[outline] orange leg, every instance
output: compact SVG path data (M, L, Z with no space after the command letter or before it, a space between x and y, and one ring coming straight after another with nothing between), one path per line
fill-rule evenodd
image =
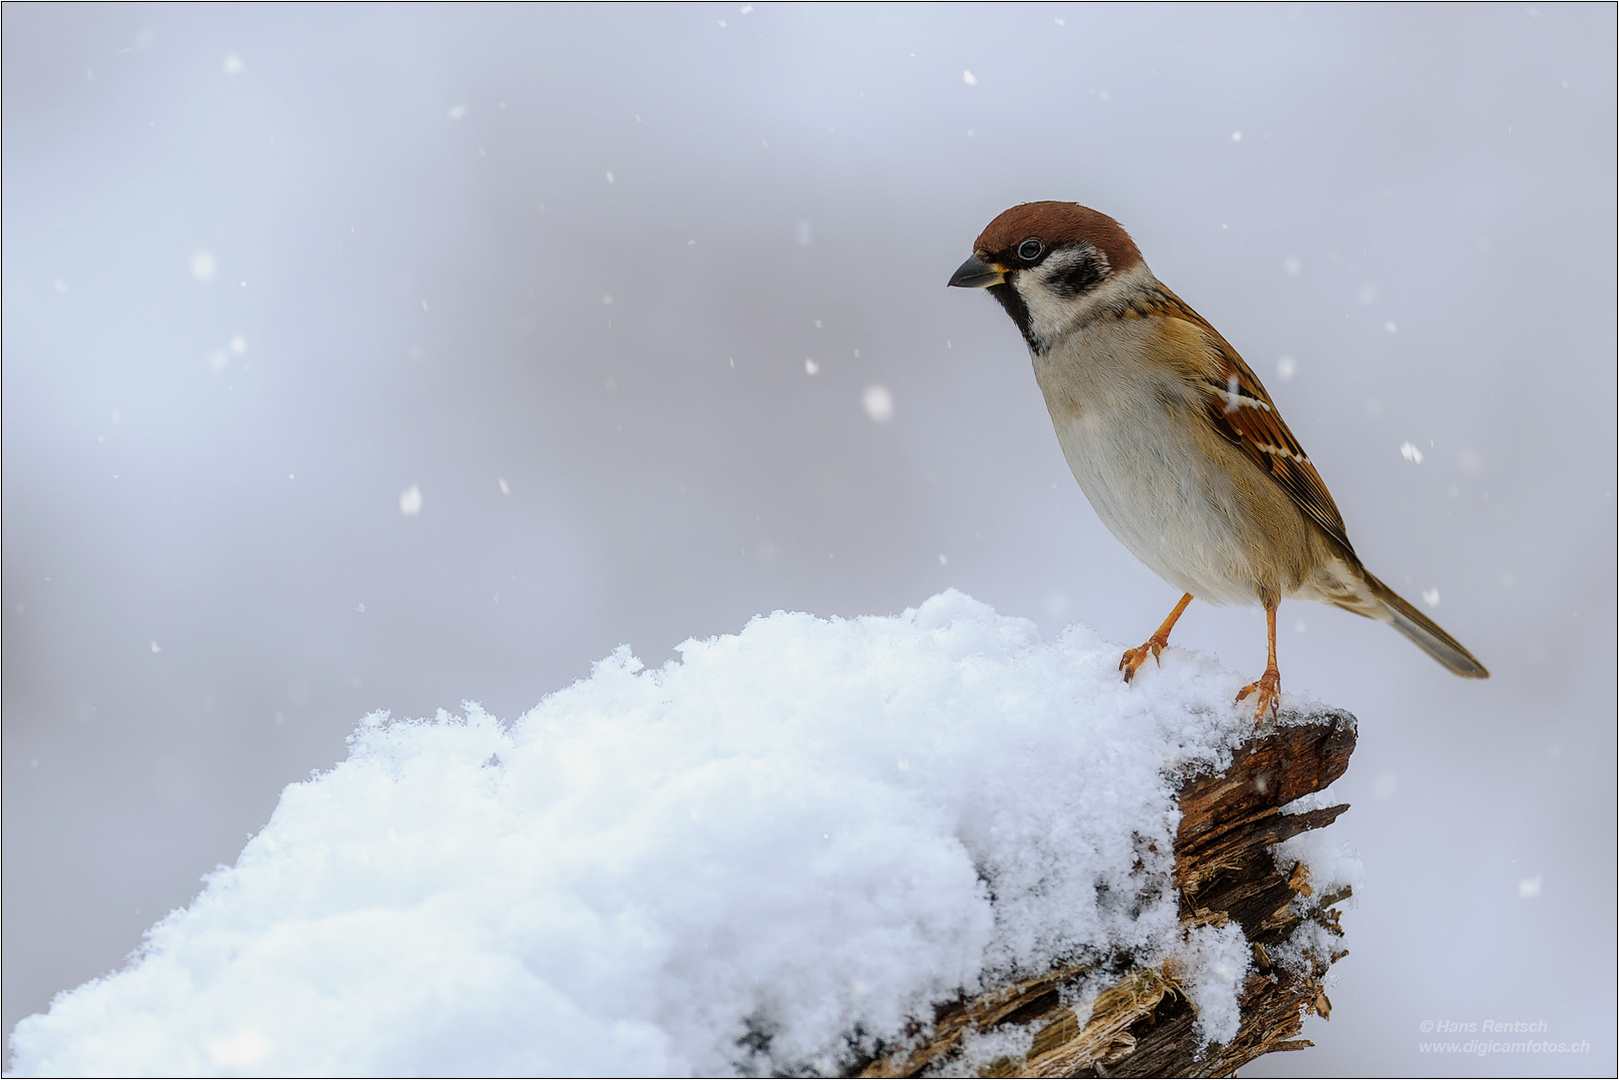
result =
M1240 691L1234 703L1240 702L1250 694L1258 695L1255 715L1256 725L1262 723L1267 713L1274 717L1279 713L1280 678L1276 658L1276 607L1266 605L1268 635L1268 665L1260 680L1245 687Z
M1157 662L1163 648L1167 646L1168 635L1175 624L1193 598L1192 594L1187 593L1181 599L1174 609L1148 641L1138 648L1126 649L1119 664L1120 670L1124 671L1124 680L1129 683L1136 672L1145 662L1149 655Z

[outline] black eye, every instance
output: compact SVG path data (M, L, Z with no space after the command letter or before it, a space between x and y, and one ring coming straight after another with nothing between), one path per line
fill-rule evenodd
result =
M1021 243L1017 250L1018 257L1027 262L1033 262L1038 259L1044 250L1043 244L1038 239L1030 238Z

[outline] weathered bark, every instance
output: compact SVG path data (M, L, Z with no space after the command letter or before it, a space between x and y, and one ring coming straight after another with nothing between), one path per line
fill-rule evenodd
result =
M1356 740L1355 718L1341 711L1323 710L1305 715L1283 714L1280 724L1259 730L1220 775L1186 776L1178 795L1182 816L1175 843L1175 886L1179 889L1182 926L1237 922L1252 945L1255 962L1241 996L1242 1026L1230 1042L1200 1049L1194 1029L1195 1013L1170 967L1130 967L1097 996L1084 1021L1063 1003L1063 989L1103 970L1097 965L1069 967L941 1006L918 1042L860 1063L856 1076L913 1077L945 1065L962 1052L967 1035L1017 1027L1033 1030L1033 1043L1023 1060L1003 1059L981 1067L981 1075L1050 1076L1224 1076L1265 1053L1313 1046L1298 1037L1306 1011L1326 1017L1331 1008L1320 981L1343 950L1289 970L1273 965L1270 954L1305 920L1314 920L1339 936L1337 905L1348 893L1314 897L1302 866L1278 866L1270 848L1297 833L1331 824L1348 805L1284 816L1282 806L1324 788L1344 772Z

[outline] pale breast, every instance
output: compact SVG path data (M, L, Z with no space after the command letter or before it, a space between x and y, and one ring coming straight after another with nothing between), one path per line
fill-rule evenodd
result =
M1198 390L1143 360L1150 320L1132 319L1094 323L1071 334L1059 346L1034 359L1035 371L1069 468L1103 523L1133 554L1172 585L1209 603L1255 604L1265 592L1277 598L1295 591L1302 577L1302 562L1309 547L1302 518L1280 490L1270 483L1235 448L1194 428L1205 405ZM1251 470L1259 483L1240 483L1233 479L1233 469ZM1297 549L1298 558L1272 558L1278 547Z

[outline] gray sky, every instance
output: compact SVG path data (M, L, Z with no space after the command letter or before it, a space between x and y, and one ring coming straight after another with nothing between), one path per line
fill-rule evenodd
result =
M656 665L684 638L736 631L756 612L893 613L951 585L1053 631L1076 619L1131 645L1155 628L1177 597L1105 532L1066 471L1016 329L989 299L943 286L984 223L1018 201L1073 198L1119 218L1161 277L1247 356L1323 474L1370 569L1433 615L1495 673L1480 685L1455 679L1388 628L1301 602L1281 609L1283 685L1359 715L1361 744L1338 793L1356 805L1339 825L1368 868L1330 1021L1309 1026L1321 1049L1274 1066L1315 1072L1600 1073L1614 1064L1615 20L1613 7L794 7L4 7L4 1026L111 967L266 820L282 787L343 758L343 738L370 709L418 716L471 699L512 718L625 641ZM1586 1056L1436 1058L1416 1053L1421 1021L1546 1020L1549 1039L1591 1042ZM1174 639L1258 676L1264 623L1254 612L1193 605ZM891 391L893 420L874 423L861 401L874 383Z

